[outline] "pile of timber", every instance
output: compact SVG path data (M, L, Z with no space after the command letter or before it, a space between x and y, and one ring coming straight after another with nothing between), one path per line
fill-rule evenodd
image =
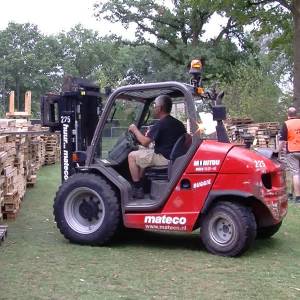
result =
M52 135L45 135L41 138L44 140L45 150L44 164L47 165L55 164L60 158L60 139L59 135L55 134L50 134Z
M27 187L35 185L37 173L41 166L45 165L47 153L46 142L49 138L52 142L55 136L55 141L59 141L59 136L56 134L50 134L48 128L44 128L39 125L33 125L25 119L0 119L0 221L3 217L9 219L15 219L19 211L21 203L24 197ZM59 142L56 143L56 150L59 154ZM59 155L56 155L56 161L59 160Z
M234 126L235 125L241 125L250 124L254 123L253 119L246 117L242 118L238 118L232 117L226 120L226 124Z
M251 122L251 119L247 118L244 119L240 118L239 119L229 120L226 123L226 127L229 138L231 142L238 143L242 144L249 143L256 147L277 148L277 143L278 135L280 128L280 124L277 122L273 122L255 123Z

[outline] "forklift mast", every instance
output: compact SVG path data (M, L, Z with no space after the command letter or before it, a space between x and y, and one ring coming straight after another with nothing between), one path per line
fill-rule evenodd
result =
M76 164L72 160L72 153L76 151L86 151L92 140L97 123L101 114L102 106L102 100L100 96L100 88L95 84L87 80L73 77L65 77L61 94L47 94L41 97L41 118L42 126L48 126L52 132L56 131L60 131L61 137L61 174L62 182L68 179L75 171Z

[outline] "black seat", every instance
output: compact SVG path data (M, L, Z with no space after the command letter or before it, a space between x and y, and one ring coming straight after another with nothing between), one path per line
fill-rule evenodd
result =
M190 134L186 133L181 136L178 139L174 145L171 152L169 164L165 166L152 166L145 169L144 176L152 180L168 180L170 167L171 167L174 161L179 157L185 154L188 150L192 142L192 138Z

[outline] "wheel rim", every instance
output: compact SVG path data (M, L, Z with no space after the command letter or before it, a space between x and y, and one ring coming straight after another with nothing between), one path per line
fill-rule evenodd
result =
M75 231L81 234L90 234L94 232L100 228L103 222L105 214L105 208L103 200L99 194L93 190L89 188L85 187L81 187L73 190L68 196L65 201L64 208L64 214L66 221L71 228Z
M209 229L210 237L214 242L220 246L227 246L231 244L236 238L236 228L233 220L228 216L224 214L218 214L212 218L209 224Z

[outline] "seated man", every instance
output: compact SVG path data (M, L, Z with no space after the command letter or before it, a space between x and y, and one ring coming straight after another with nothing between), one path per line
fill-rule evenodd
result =
M154 149L143 149L130 152L128 158L129 167L133 182L133 198L144 198L144 194L141 179L145 168L151 166L163 166L168 164L171 151L178 138L184 134L186 131L184 124L170 115L172 107L172 101L170 97L166 95L161 95L156 98L153 105L154 109L153 114L155 118L160 119L144 136L135 125L131 124L128 129L133 133L140 144L146 147L152 142L155 142Z

